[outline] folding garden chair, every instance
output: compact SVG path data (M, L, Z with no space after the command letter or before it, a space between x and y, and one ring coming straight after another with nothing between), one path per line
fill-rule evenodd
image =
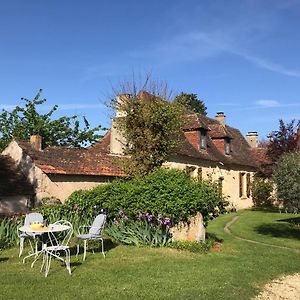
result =
M102 236L103 231L106 220L106 215L104 214L99 214L94 220L91 226L80 226L79 229L79 233L82 228L87 228L89 229L87 234L81 233L80 233L76 236L79 240L83 240L84 242L84 251L83 260L87 259L86 258L87 242L92 240L93 241L97 240L101 241L102 249L102 253L105 259L104 244ZM78 256L79 252L79 243L77 246L77 252L76 256Z

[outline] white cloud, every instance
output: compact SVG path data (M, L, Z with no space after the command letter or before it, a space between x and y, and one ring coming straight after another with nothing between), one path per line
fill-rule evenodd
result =
M257 101L256 100L256 104L262 107L269 108L277 107L281 106L279 102L275 100L262 99Z

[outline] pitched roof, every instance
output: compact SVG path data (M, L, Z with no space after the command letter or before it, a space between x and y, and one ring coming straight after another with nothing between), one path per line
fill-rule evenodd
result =
M241 165L253 167L258 167L255 158L252 154L251 148L239 130L227 125L224 126L216 120L203 115L194 113L186 116L188 120L185 124L184 129L186 131L200 129L198 128L208 129L207 150L197 149L190 144L187 139L183 140L181 144L176 149L176 153L180 155L214 161L230 164ZM229 138L231 141L231 150L230 155L226 155L218 150L212 141L214 139L220 139L222 138Z
M29 142L23 141L17 141L18 145L22 148L24 152L34 160L35 165L39 167L44 173L51 174L85 175L102 176L124 176L125 174L116 164L116 158L108 154L107 149L107 142L110 138L110 133L108 133L101 142L94 146L87 149L81 148L71 148L59 146L54 146L48 147L41 151L38 151L32 148Z
M126 174L121 169L116 162L118 158L109 154L111 134L109 130L104 137L98 142L88 148L71 148L59 146L54 146L48 147L41 151L38 151L32 148L29 142L23 141L16 141L26 154L27 154L33 159L35 164L46 174L58 174L104 176L125 176ZM193 146L184 134L182 134L181 143L178 145L173 154L183 157L187 157L215 162L221 162L225 164L242 165L244 166L257 167L256 160L250 147L238 129L226 125L224 126L216 120L207 117L200 114L192 113L187 115L184 127L184 132L196 131L202 128L208 131L207 149L200 149ZM232 150L228 156L217 149L212 140L221 138L231 138Z

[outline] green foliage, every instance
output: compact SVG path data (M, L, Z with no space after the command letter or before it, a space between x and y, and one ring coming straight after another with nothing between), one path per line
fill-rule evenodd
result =
M178 145L180 137L182 133L183 119L183 106L166 101L163 97L143 91L136 95L128 96L121 96L121 101L116 102L115 108L122 113L123 117L115 118L118 130L121 132L126 141L124 152L126 155L130 155L130 159L123 161L123 167L130 176L143 175L148 173L156 168L160 167L167 159L174 148Z
M123 221L116 223L111 222L107 227L105 231L107 235L111 237L115 241L125 244L129 245L142 246L150 246L152 247L165 246L171 242L171 236L169 232L167 227L162 225L155 225L145 220L143 221Z
M18 241L18 227L20 227L23 223L24 217L19 216L21 217L16 217L6 218L0 219L0 249L8 248L9 247L15 245Z
M279 129L276 131L272 131L272 132L270 136L270 140L267 146L267 155L269 159L273 162L275 162L279 159L282 154L295 151L296 149L297 142L295 138L296 134L297 127L300 125L300 121L299 120L296 124L295 120L293 120L289 123L285 124L283 120L281 118L279 121Z
M255 177L254 178L251 187L252 196L255 208L256 207L268 207L272 206L273 199L272 199L271 195L273 191L273 183L271 180Z
M203 115L207 115L207 108L202 100L198 99L197 94L191 94L183 93L184 92L181 93L175 97L174 102L183 105L189 111L202 114Z
M78 233L78 230L79 226L91 225L94 219L94 215L93 214L89 215L81 215L74 213L75 212L68 209L70 208L66 206L62 204L63 205L43 205L36 210L41 213L44 217L44 218L49 224L55 222L59 220L67 220L72 223L73 227L75 233Z
M53 114L58 108L57 104L53 106L48 113L44 114L38 113L38 106L45 103L47 99L39 99L42 92L40 89L38 93L33 100L22 98L20 99L26 102L24 107L17 106L10 112L4 109L0 115L0 150L4 149L13 138L24 140L28 140L31 135L37 134L42 136L44 145L59 145L77 147L84 146L97 140L101 137L97 132L102 129L100 125L92 129L84 116L84 126L81 130L80 122L77 115L69 117L65 116L53 120L52 117Z
M213 246L213 241L209 240L205 242L189 241L173 241L172 243L168 244L168 247L179 250L182 250L197 253L207 253Z
M282 156L277 163L276 169L273 175L274 180L277 186L277 195L278 199L282 201L284 208L289 212L300 212L300 151L296 151L298 152L289 153L282 155Z
M68 199L64 205L70 210L79 215L90 216L94 212L94 207L103 208L107 213L110 218L117 216L120 210L124 210L129 218L133 219L137 216L139 212L150 212L155 215L160 215L171 218L173 224L183 221L187 221L190 216L194 216L197 212L201 212L205 220L208 220L209 214L213 214L216 207L222 204L222 200L219 195L215 184L208 182L197 182L192 179L183 171L160 168L146 176L142 177L137 177L131 180L117 180L109 184L97 187L88 191L78 191L73 193Z

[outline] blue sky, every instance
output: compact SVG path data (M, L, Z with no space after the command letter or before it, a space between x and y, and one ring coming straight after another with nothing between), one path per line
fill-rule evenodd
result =
M85 115L92 125L102 124L109 127L111 114L103 103L112 96L112 88L131 78L132 74L143 74L151 72L153 79L167 82L174 95L180 92L195 93L206 102L209 117L213 117L217 111L224 111L229 125L239 128L244 135L249 131L258 131L260 138L265 138L270 131L278 129L278 120L300 119L300 1L285 0L193 1L163 1L118 1L36 0L16 1L0 1L0 108L8 108L21 104L20 97L32 98L41 87L44 91L43 95L47 100L47 106L58 104L60 113L66 115L76 114Z

